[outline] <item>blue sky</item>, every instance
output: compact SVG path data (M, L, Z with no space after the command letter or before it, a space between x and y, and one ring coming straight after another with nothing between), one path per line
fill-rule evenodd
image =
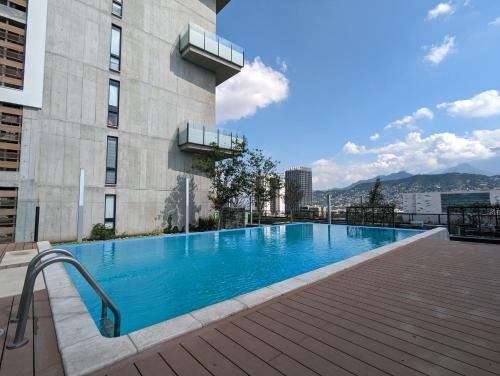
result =
M217 97L219 126L246 134L252 146L261 148L281 162L280 169L296 165L313 166L315 189L344 186L359 179L404 170L414 173L425 173L467 162L488 171L500 172L500 0L457 0L447 1L413 0L255 0L249 1L233 0L218 16L218 34L244 47L247 64L244 71L219 87Z

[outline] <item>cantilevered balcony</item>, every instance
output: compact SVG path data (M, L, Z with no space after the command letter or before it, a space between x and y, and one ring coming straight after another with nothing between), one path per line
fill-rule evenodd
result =
M229 155L235 152L240 144L244 141L244 138L235 134L226 131L206 129L204 125L195 124L191 122L186 122L183 126L178 129L178 145L180 149L184 151L203 154L213 150L214 146L218 146L221 152Z
M242 48L194 24L190 23L187 27L180 35L179 49L183 58L193 63L216 73L216 83L218 85L240 72L244 64L244 52Z

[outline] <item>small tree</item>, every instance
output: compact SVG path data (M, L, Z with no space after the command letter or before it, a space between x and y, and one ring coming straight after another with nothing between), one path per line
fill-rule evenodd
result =
M379 177L377 177L377 178L372 189L370 190L368 200L368 205L372 207L376 207L384 205L385 201L385 198L382 192L382 187L381 182Z
M303 197L304 193L300 187L296 182L292 182L288 181L290 182L285 182L285 205L289 210L291 221L293 223L293 216L294 208L299 204Z
M276 171L278 163L269 157L266 157L260 149L256 149L248 153L247 164L248 174L247 176L249 185L248 188L249 194L253 196L258 215L258 223L261 224L261 218L265 203L270 201L275 194L276 186L278 177Z
M245 166L244 156L247 150L245 142L241 142L235 147L233 152L229 155L225 152L216 144L212 144L210 152L197 158L192 167L201 172L211 180L211 188L209 194L209 198L215 210L219 212L217 228L221 229L223 211L232 200L236 200L243 192L247 183L246 164Z

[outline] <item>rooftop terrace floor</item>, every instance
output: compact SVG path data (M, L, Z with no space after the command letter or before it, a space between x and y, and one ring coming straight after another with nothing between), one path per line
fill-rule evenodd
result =
M327 279L168 342L95 373L93 375L259 375L444 375L500 375L500 245L436 241L424 239L337 274ZM17 350L4 350L5 336L0 337L0 375L54 375L63 374L46 292L37 292L30 334L33 339L28 346ZM16 298L2 298L0 302L0 328L5 328L7 317L15 310ZM12 324L7 335L12 336Z

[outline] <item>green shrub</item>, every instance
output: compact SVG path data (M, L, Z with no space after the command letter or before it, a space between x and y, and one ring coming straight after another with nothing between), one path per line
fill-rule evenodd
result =
M89 239L92 240L107 240L112 239L116 237L115 230L113 229L107 229L104 224L100 223L98 223L93 226Z
M200 217L198 220L198 225L196 226L197 225L190 226L190 230L194 232L201 232L217 230L217 220L213 217Z
M177 234L181 232L177 226L173 226L171 225L169 226L168 226L163 229L163 233L168 234Z

